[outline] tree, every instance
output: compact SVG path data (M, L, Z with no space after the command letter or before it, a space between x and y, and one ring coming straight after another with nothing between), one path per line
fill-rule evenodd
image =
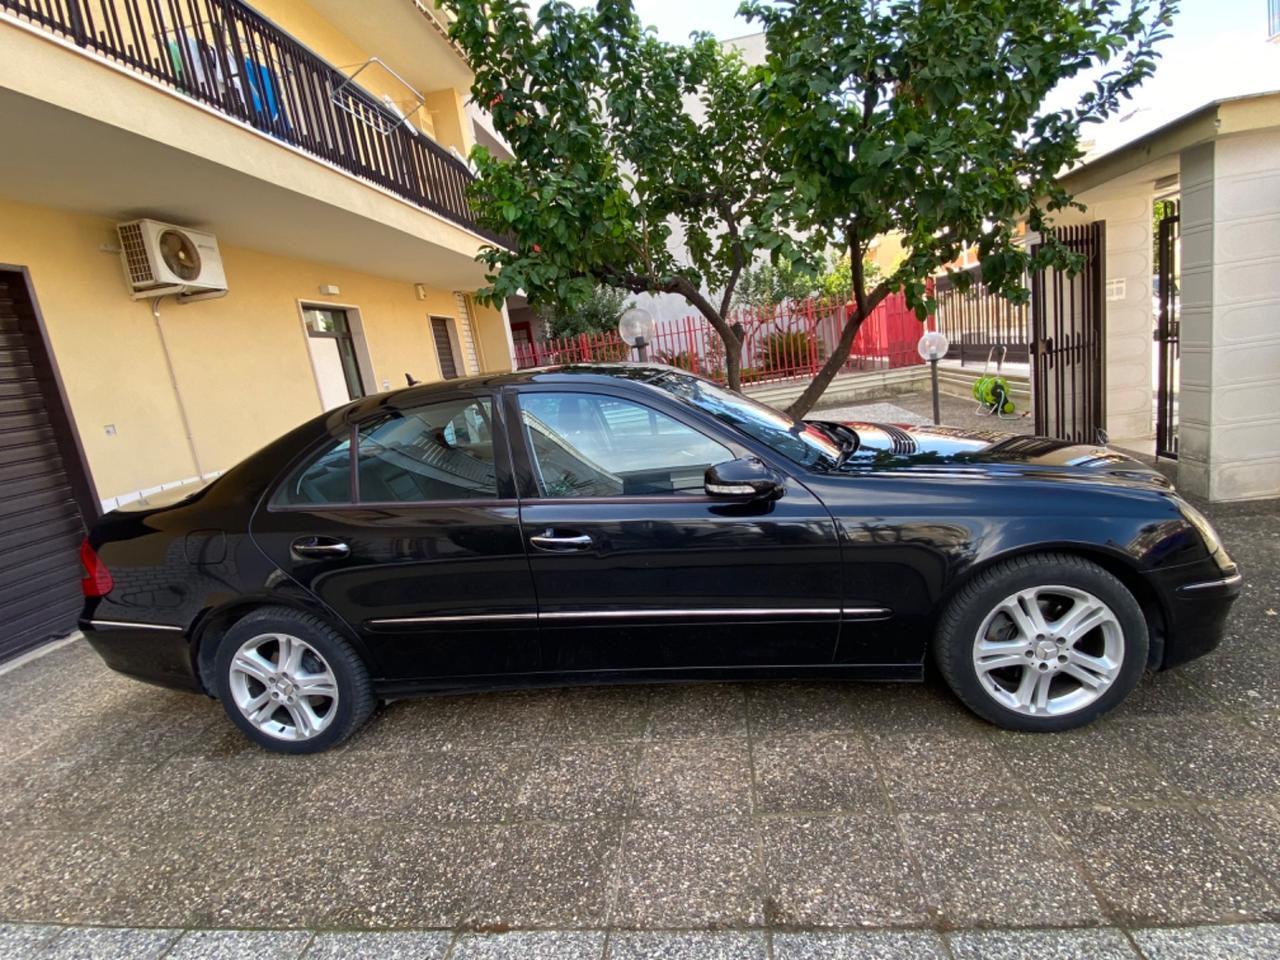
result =
M551 0L532 15L523 0L441 0L456 17L449 29L474 68L473 97L487 108L515 158L500 161L478 146L472 154L479 176L470 193L478 223L513 236L513 247L489 246L480 254L490 269L481 298L493 304L521 291L532 301L571 309L600 284L632 292L681 294L709 322L724 343L729 387L738 390L743 331L726 318L741 273L764 251L790 262L803 260L803 250L773 224L772 182L764 158L770 145L761 137L760 106L744 63L708 36L695 37L689 46L667 45L642 30L629 0L601 0L594 11ZM683 227L685 257L671 252L672 222Z
M789 300L802 300L812 295L816 289L814 278L806 272L795 268L788 262L784 261L776 265L766 260L743 270L740 276L734 300L735 305L762 308L771 307Z
M789 409L798 417L809 410L845 361L861 323L887 294L901 290L922 320L931 308L926 281L970 246L977 246L987 287L1021 303L1030 296L1022 280L1027 271L1049 266L1078 271L1081 262L1049 233L1053 213L1074 203L1054 178L1081 157L1081 127L1108 117L1155 68L1157 44L1168 36L1175 0L823 0L746 0L744 14L763 23L769 54L758 75L757 97L766 118L764 133L776 146L768 158L778 164L773 209L796 228L849 251L853 302L839 341L817 376ZM893 273L872 286L861 265L872 238L895 229L904 235L905 257ZM1073 105L1056 110L1042 105L1059 82L1078 77L1088 88ZM1035 253L1015 242L1015 229L1021 221L1043 238Z
M537 305L538 310L546 317L549 336L556 339L584 334L595 334L615 331L621 314L632 305L623 290L602 286L594 287L588 295L571 306L559 305Z
M823 297L847 303L853 294L853 285L851 260L847 251L830 250L828 254L827 269L817 278L818 289ZM864 259L863 266L864 283L873 284L879 280L879 268L872 260Z

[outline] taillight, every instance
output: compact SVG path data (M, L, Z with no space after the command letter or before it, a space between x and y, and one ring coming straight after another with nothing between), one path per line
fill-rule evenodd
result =
M85 575L81 581L82 592L86 598L96 598L105 596L113 589L113 580L110 573L90 544L88 539L84 539L80 548L80 558Z

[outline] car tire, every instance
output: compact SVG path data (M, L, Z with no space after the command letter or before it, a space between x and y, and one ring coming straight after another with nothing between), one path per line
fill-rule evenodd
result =
M321 617L284 607L267 607L253 612L235 623L220 639L215 658L216 693L230 719L251 741L270 751L293 754L318 753L339 744L361 727L375 709L376 701L366 665L344 637Z
M934 658L949 687L974 713L1005 729L1040 732L1060 731L1085 726L1126 699L1146 670L1149 642L1146 620L1137 601L1125 585L1105 569L1078 556L1054 553L1019 556L990 567L965 584L948 604L938 624L934 647Z

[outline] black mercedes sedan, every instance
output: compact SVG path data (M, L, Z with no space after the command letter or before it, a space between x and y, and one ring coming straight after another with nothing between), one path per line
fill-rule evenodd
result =
M1172 667L1215 647L1242 579L1209 523L1154 471L1114 450L1037 437L793 418L686 372L658 365L556 367L416 387L368 397L303 424L177 503L136 503L103 516L84 543L84 635L110 666L135 678L213 695L244 734L268 749L296 753L320 751L353 734L380 701L420 693L572 684L783 678L919 679L934 665L967 707L999 726L1054 732L1088 723L1126 698L1146 670Z

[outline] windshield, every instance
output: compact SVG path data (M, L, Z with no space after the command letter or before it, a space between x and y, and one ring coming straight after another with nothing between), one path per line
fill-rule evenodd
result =
M676 371L663 371L645 380L670 394L737 428L792 461L806 467L831 468L841 461L841 447L829 434L818 427L795 419L778 410L718 386L704 379Z

